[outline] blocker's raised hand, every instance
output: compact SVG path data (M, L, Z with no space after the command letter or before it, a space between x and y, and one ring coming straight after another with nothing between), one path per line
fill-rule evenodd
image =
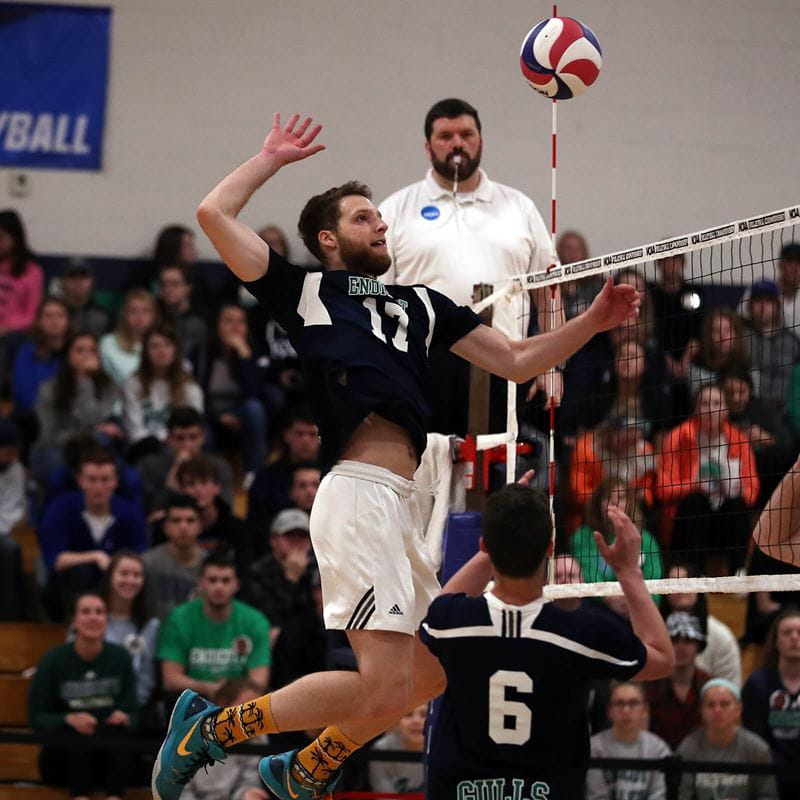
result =
M603 288L595 298L587 312L593 318L597 331L609 330L618 326L627 318L638 316L641 300L635 287L626 284L614 285L610 275Z
M618 506L608 506L607 515L615 530L615 542L611 545L607 544L603 536L595 530L594 536L600 555L619 577L621 572L640 569L641 547L641 535L634 524L627 515Z
M281 127L281 118L279 113L275 113L273 119L273 125L264 142L262 149L263 154L278 161L282 165L301 160L317 153L326 148L323 144L313 144L322 129L322 125L318 124L312 125L312 118L308 117L299 124L300 116L297 112L291 116L285 127Z

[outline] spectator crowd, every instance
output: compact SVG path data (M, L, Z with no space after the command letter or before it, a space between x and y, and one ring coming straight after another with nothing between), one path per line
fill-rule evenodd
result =
M37 263L17 213L0 211L0 387L6 412L0 419L0 620L45 619L70 625L69 639L42 659L31 690L30 723L38 731L66 730L112 738L163 729L175 694L189 687L227 707L341 661L322 624L320 585L309 534L309 516L321 477L317 427L307 408L302 374L284 331L242 290L220 297L205 284L190 229L168 226L157 237L152 260L113 298L98 292L91 268L80 261L49 277ZM683 255L661 258L654 284L632 269L615 275L643 294L640 319L594 338L564 365L556 398L558 551L572 558L572 579L588 582L615 580L594 543L594 530L611 540L608 505L621 506L643 532L642 567L646 578L775 573L792 570L749 547L756 515L797 455L800 438L800 343L794 324L794 306L800 287L800 244L788 243L779 252L776 282L756 280L737 306L711 306L709 287L685 280ZM659 598L675 649L673 676L654 683L598 686L593 696L593 755L657 759L674 752L693 760L797 763L800 759L800 610L800 592L762 593L749 597L744 642L762 645L764 664L743 682L740 643L723 623L708 613L704 595L672 594ZM99 788L114 799L144 771L134 758L115 747L75 759L67 748L45 748L41 762L45 781L67 785L77 798ZM768 777L698 773L683 777L680 800L799 797L799 786ZM197 776L186 790L188 798L266 800L252 757L234 755L223 767ZM658 772L592 770L586 798L665 798L665 788ZM420 791L423 783L420 765L375 762L356 782L382 792ZM26 600L20 550L12 532L23 521L35 530L39 549L36 609ZM378 749L421 751L425 707L413 711L374 745ZM546 393L535 383L518 396L522 430L544 431ZM597 285L589 278L562 285L561 301L568 319L587 307ZM589 257L585 238L569 231L558 242L562 263ZM437 410L438 432L464 436L462 414ZM288 250L284 232L270 225L261 234L275 250ZM626 615L624 605L612 598L600 605L605 613ZM285 750L281 734L263 747Z

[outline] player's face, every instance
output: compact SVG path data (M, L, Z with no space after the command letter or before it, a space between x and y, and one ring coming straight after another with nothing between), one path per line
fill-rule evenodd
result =
M461 161L458 165L457 176L459 181L464 181L471 177L479 167L482 153L482 139L475 120L471 115L465 114L452 119L442 117L434 120L430 137L426 144L426 150L430 157L433 169L446 180L453 181L456 177L455 157L460 156Z
M642 692L635 687L622 685L613 692L609 705L608 715L614 729L621 733L632 734L644 729L647 713L647 707L643 698Z
M346 268L355 272L376 277L384 274L391 265L386 240L387 225L382 219L379 211L369 199L358 195L349 195L339 200L340 218L335 232L340 257Z
M204 571L199 582L199 587L202 595L212 609L221 610L227 607L231 602L239 587L234 568L227 567L208 566Z
M741 711L741 705L727 688L716 686L708 689L703 696L701 707L701 714L704 726L712 731L721 733L730 730L738 725Z
M779 625L776 640L776 648L781 659L789 659L796 662L800 659L800 616L791 616L782 620Z

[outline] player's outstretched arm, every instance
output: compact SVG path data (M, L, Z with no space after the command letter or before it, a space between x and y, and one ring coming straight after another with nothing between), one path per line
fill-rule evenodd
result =
M198 222L227 266L243 281L257 280L266 273L269 262L269 248L251 228L237 220L237 216L256 190L285 165L308 157L324 149L324 145L313 143L321 130L321 125L313 125L310 116L298 125L300 114L294 114L285 126L281 126L280 114L276 113L273 119L273 125L265 140L260 152L241 165L226 177L207 195L198 208L197 215Z
M609 506L607 514L615 529L615 542L609 546L600 533L595 532L594 536L601 556L613 569L624 593L633 630L646 647L647 660L644 668L635 676L635 680L654 680L671 674L674 664L674 653L665 623L646 587L640 565L641 535L629 517L619 507Z
M771 557L800 567L800 459L798 459L776 488L762 512L754 529L753 536L758 546Z
M617 327L628 317L638 315L640 299L635 288L624 284L614 286L610 277L587 311L567 322L557 330L545 333L519 341L513 341L497 331L485 325L479 326L456 342L451 348L453 352L475 365L509 380L521 383L543 373L565 360L579 349L597 333Z

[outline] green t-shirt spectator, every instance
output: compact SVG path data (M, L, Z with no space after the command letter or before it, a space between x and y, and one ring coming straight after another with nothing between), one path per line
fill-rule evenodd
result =
M233 599L230 616L224 621L220 622L209 619L204 612L202 599L198 598L177 606L170 614L162 627L157 654L159 660L180 663L189 677L195 680L210 681L247 676L249 669L271 665L270 638L270 624L266 617L255 609Z
M571 543L571 550L573 556L579 564L583 580L588 583L612 581L617 581L616 576L612 568L607 564L598 551L591 527L587 525L583 525L575 531ZM646 530L641 530L642 542L640 561L644 579L659 579L663 577L663 566L658 541ZM659 596L655 595L653 599L657 600Z
M129 716L131 728L136 726L138 709L135 678L130 655L122 646L105 642L99 655L90 662L79 657L72 642L55 647L45 653L39 663L29 692L29 714L31 726L38 731L54 731L65 727L67 714L78 712L89 712L102 724L114 710L121 710Z

